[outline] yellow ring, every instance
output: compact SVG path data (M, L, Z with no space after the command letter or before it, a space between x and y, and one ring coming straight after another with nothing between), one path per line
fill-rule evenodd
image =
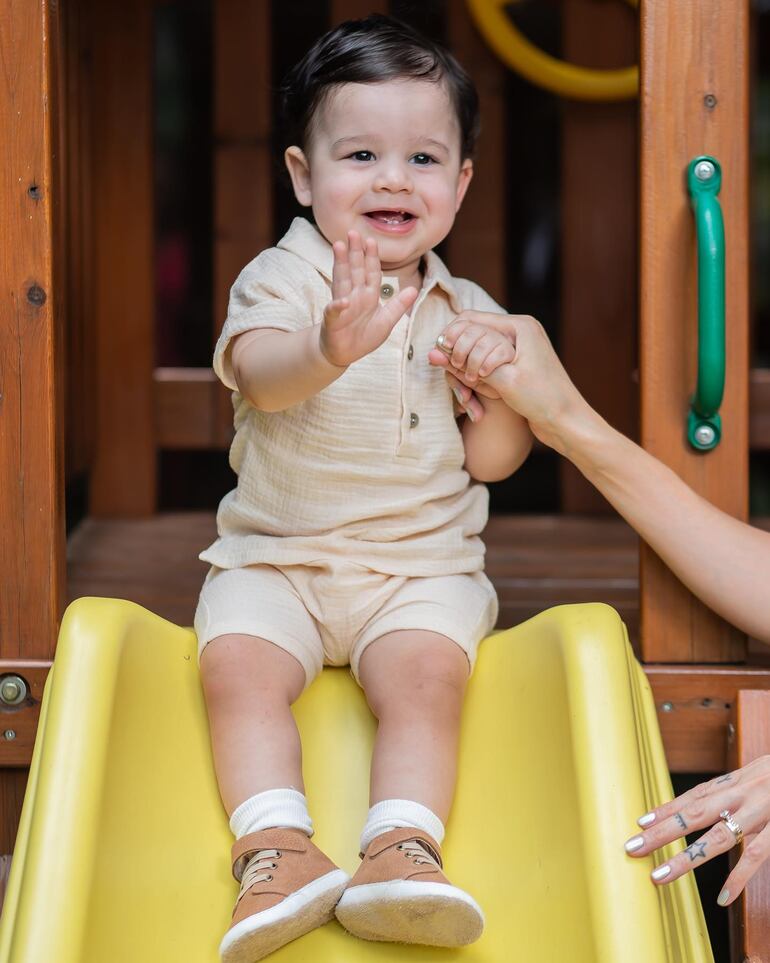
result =
M594 69L575 66L548 55L526 39L508 17L503 8L508 0L467 0L472 17L486 42L505 64L531 82L561 96L590 101L615 101L637 97L639 84L638 66L609 70ZM635 8L639 0L627 0Z

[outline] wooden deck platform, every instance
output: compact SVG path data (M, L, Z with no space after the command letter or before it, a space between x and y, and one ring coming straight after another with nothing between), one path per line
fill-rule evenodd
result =
M498 590L501 603L500 628L518 624L550 605L570 602L605 601L617 608L635 640L638 633L638 538L626 524L615 519L557 516L493 516L485 534L487 546L487 572ZM215 521L213 513L174 513L141 520L85 520L70 537L68 548L68 598L86 595L128 598L179 624L191 624L198 592L207 568L196 556L215 536Z

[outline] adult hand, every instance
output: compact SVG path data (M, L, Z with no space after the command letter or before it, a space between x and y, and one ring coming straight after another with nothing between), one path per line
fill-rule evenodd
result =
M720 815L727 810L746 836L743 854L728 877L718 898L719 905L727 906L739 896L750 879L770 856L770 755L764 755L741 769L701 784L637 820L645 830L625 842L626 853L634 857L644 856L681 837L707 827L712 827L683 851L653 871L652 878L657 885L665 885L738 844L735 835Z
M532 317L520 315L499 315L484 312L464 311L442 333L442 349L435 349L429 353L430 363L445 368L449 376L482 396L488 388L497 394L512 408L527 419L534 434L545 444L560 450L558 430L563 420L586 416L591 410L570 380L541 325ZM480 380L468 377L465 368L453 365L455 344L462 347L467 331L480 326L486 326L504 334L512 342L515 352L514 359L509 363L501 365Z

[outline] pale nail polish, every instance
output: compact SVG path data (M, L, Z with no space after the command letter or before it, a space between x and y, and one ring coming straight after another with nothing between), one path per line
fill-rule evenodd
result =
M630 838L625 844L625 851L628 853L632 853L641 848L644 844L644 839L641 835Z
M730 895L728 889L723 889L720 893L717 899L717 903L721 906L725 906L729 899Z
M648 813L640 817L637 821L638 825L645 827L651 824L656 819L655 813Z
M651 874L652 880L659 881L667 877L671 872L671 867L664 864L653 871Z
M464 410L470 421L475 423L477 419L476 420L476 415L474 414L470 408L464 408Z
M454 386L453 392L458 402L461 406L464 404L464 401L462 393L460 389Z

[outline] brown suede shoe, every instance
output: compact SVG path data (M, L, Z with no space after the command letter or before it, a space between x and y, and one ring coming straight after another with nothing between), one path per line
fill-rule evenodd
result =
M330 920L333 916L335 906L349 880L348 874L337 867L299 830L275 828L250 834L235 842L232 852L234 877L241 882L241 888L233 914L232 923L220 946L220 954L224 963L254 963L280 947Z
M351 934L366 939L451 947L469 944L478 939L483 931L484 917L480 907L468 894L451 884L443 873L439 846L429 835L414 829L394 829L377 837L362 856L363 861L337 905L336 917Z

